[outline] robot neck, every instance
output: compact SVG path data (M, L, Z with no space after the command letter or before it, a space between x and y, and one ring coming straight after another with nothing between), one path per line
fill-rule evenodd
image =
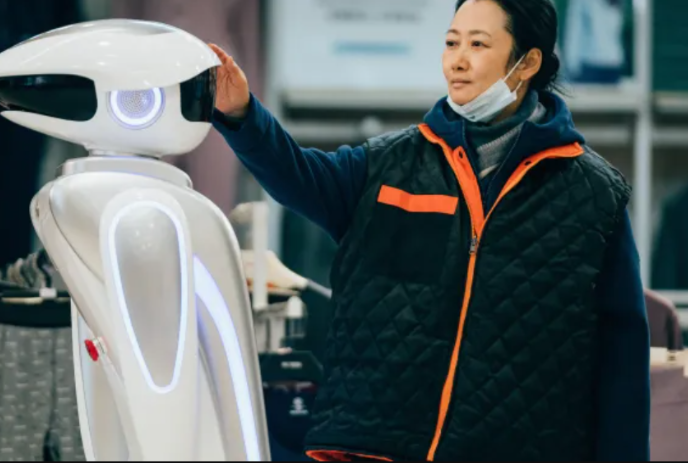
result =
M189 176L178 168L158 158L121 153L92 151L88 157L76 158L68 161L64 164L61 172L63 176L88 172L118 172L145 176L157 179L183 187L192 188L192 182Z
M161 160L161 158L156 156L147 155L128 152L122 151L117 151L97 149L87 149L89 156L94 157L114 157L119 158L123 157L134 158L139 158L157 160Z

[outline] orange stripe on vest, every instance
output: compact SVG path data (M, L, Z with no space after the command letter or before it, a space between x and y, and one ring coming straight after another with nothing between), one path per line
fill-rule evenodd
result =
M378 197L378 202L403 209L408 212L421 213L436 213L452 215L455 214L458 204L458 198L444 195L413 195L399 189L388 186L382 186L381 190Z

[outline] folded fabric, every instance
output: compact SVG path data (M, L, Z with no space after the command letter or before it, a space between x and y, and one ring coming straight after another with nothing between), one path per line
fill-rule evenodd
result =
M56 272L45 250L39 250L6 266L4 269L0 269L0 280L15 284L25 288L50 288L54 287L53 282Z

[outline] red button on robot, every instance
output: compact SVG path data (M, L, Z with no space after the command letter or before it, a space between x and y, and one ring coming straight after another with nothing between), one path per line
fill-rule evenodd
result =
M99 357L100 353L94 341L90 340L86 340L85 342L85 346L88 353L91 359L95 362L99 361Z

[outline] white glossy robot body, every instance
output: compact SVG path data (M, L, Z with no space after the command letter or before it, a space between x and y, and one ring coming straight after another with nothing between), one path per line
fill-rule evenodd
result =
M121 461L268 461L269 455L262 390L249 301L237 241L227 219L215 205L194 190L186 174L154 157L187 152L199 144L208 133L214 93L213 68L219 63L211 50L196 38L166 25L128 21L105 21L68 27L34 38L0 55L0 109L6 118L36 130L83 145L94 155L67 162L61 177L42 188L31 205L32 219L38 235L68 287L73 301L74 354L81 428L88 460ZM71 109L53 104L59 92L70 92L74 100Z

